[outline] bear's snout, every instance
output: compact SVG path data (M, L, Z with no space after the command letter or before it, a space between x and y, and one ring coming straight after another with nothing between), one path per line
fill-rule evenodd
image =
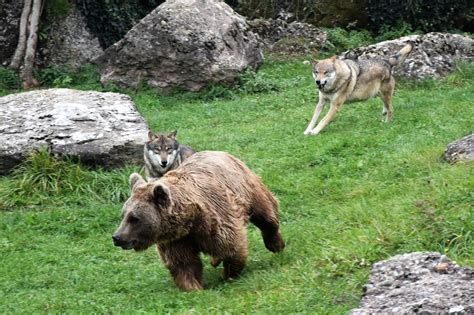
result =
M126 241L121 238L120 235L116 234L113 234L112 238L115 246L118 246L125 250L132 249L136 242L137 241L131 240L133 241Z

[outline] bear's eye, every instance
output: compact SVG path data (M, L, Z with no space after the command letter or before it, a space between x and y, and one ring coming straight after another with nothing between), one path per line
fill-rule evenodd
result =
M129 220L128 218L129 223L134 224L138 223L140 221L138 217L134 216L129 216Z

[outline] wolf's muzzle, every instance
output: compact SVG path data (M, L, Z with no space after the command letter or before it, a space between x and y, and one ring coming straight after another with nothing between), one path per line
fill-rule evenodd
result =
M316 80L315 82L319 89L323 89L325 85L325 82L319 81L321 80Z

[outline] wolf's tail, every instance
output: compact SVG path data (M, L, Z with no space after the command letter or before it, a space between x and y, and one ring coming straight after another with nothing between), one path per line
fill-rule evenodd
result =
M408 44L404 46L401 50L394 55L390 57L388 61L392 67L395 66L397 66L403 64L403 63L408 55L409 55L413 48L413 44L409 43Z

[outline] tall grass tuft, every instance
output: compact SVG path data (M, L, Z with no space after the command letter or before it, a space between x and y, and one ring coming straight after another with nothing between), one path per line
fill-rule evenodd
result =
M129 169L108 172L101 170L88 170L79 164L75 163L69 159L61 159L50 155L46 149L32 152L20 166L15 169L7 181L7 185L0 186L0 209L7 210L13 207L30 204L43 204L46 199L56 202L80 203L86 200L96 200L110 202L122 202L128 195L128 175L133 171Z

